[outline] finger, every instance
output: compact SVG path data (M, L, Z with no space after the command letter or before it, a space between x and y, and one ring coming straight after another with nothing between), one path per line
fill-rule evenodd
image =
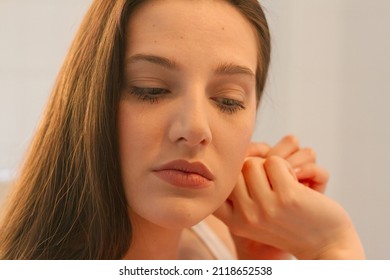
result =
M294 171L292 169L289 165L288 162L281 158L276 156L271 156L265 161L264 166L267 175L271 185L274 191L281 193L285 193L290 192L291 185L296 185L297 182Z
M304 164L309 163L315 163L316 161L316 154L314 150L310 148L304 148L297 151L291 155L286 158L286 159L293 168L298 167Z
M267 157L272 156L278 156L282 158L286 158L288 157L299 150L299 142L297 138L291 135L288 135L283 138L271 149L267 155Z
M269 195L270 197L272 190L263 166L265 160L256 158L258 159L250 159L245 162L243 167L242 172L248 192L249 196L257 201L262 200L266 200Z
M313 189L322 193L325 191L326 185L329 179L329 175L328 171L314 163L308 163L301 166L295 170L295 173L298 179L301 183L306 184Z
M265 158L267 154L271 149L270 146L264 143L251 143L248 149L247 154L248 157L260 157Z

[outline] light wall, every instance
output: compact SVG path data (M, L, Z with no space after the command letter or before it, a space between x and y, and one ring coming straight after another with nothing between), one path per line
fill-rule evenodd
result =
M303 146L311 146L317 151L319 163L330 171L331 177L327 193L342 204L352 217L365 245L368 259L390 259L390 225L388 221L390 190L390 150L388 146L390 139L389 113L390 109L390 38L389 34L390 26L390 2L386 0L365 1L361 0L329 0L325 1L307 0L263 0L273 36L273 60L268 84L258 116L258 125L253 139L273 144L284 135L291 133L299 137ZM59 68L81 18L91 0L1 0L0 8L0 181L8 180L17 169L37 124ZM5 188L0 184L0 202L5 192Z
M273 34L273 65L268 86L258 118L258 126L254 139L273 143L285 133L292 133L299 137L303 146L311 146L317 151L319 163L330 171L331 177L327 193L342 204L350 214L360 234L366 249L367 257L371 259L390 259L390 224L388 216L390 212L390 120L390 16L390 1L382 0L369 1L357 0L329 0L325 1L301 0L288 1L276 0L264 0Z
M61 64L80 21L91 1L81 0L36 0L32 1L24 0L0 0L0 7L0 136L0 180L10 177L19 164L35 130Z

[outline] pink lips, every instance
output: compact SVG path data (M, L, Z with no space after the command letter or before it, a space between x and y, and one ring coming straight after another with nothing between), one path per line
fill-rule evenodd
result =
M156 176L170 184L181 187L196 188L203 188L208 186L215 178L213 174L208 170L206 166L199 162L195 162L191 163L185 160L176 160L165 164L153 170Z

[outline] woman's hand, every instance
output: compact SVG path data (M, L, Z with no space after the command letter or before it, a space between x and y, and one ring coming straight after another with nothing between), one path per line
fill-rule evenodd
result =
M298 139L292 135L288 135L283 138L272 148L268 145L264 143L252 143L249 148L247 154L248 157L259 157L264 159L273 155L286 159L294 170L298 180L305 185L310 187L320 192L324 192L329 176L327 172L316 164L316 155L313 149L309 148L301 148ZM280 249L242 237L231 234L236 245L237 251L240 258L249 259L291 259L291 254Z
M255 249L259 246L265 244L291 253L298 258L303 259L356 259L365 258L362 247L350 219L342 207L322 194L300 183L289 163L280 157L267 154L267 160L259 157L250 157L245 161L240 178L229 199L215 214L228 226L236 238L247 240L245 250ZM319 183L318 176L304 178L315 184Z
M316 164L316 154L314 150L310 148L301 148L298 139L292 135L288 135L283 138L272 148L266 144L262 143L252 143L249 148L247 154L248 157L255 157L266 158L272 156L279 156L287 161L293 169L298 181L307 186L315 190L324 193L329 177L329 175L327 171Z

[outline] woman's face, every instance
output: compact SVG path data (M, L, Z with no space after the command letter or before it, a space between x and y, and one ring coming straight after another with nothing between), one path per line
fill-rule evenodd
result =
M178 228L191 226L215 211L227 198L234 187L242 166L254 127L256 111L255 74L257 63L257 39L250 23L233 7L224 1L192 1L158 0L147 2L137 9L128 22L124 75L123 97L119 106L119 136L121 171L131 219L135 221L148 221L163 227Z

